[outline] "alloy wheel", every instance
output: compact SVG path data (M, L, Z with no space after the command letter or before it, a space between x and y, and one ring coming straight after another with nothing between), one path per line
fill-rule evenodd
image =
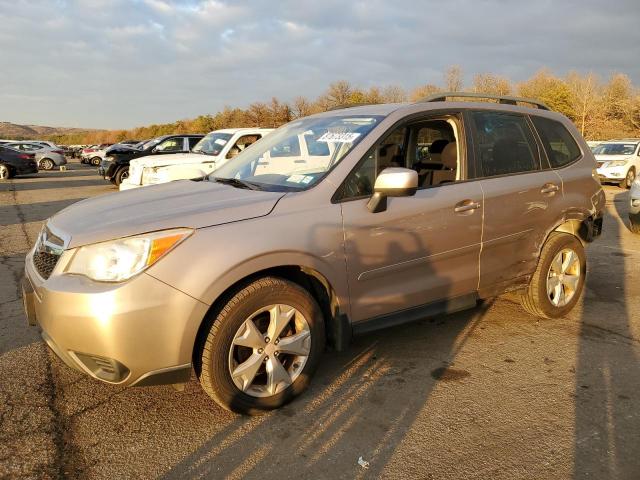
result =
M570 248L565 248L558 252L551 263L547 277L547 292L550 302L556 307L563 307L569 303L573 298L577 290L582 272L580 259L577 253Z
M9 178L10 174L8 167L7 167L4 165L0 164L0 178L1 180L5 180Z
M52 160L48 159L43 159L40 163L40 167L45 170L52 170L54 167Z
M627 188L631 188L632 185L635 179L635 171L631 168L630 168L626 175L625 184Z
M283 304L273 304L260 309L243 322L232 340L228 358L229 373L236 387L248 395L255 397L269 397L279 393L295 382L303 370L311 352L311 332L308 321L300 311L291 306Z

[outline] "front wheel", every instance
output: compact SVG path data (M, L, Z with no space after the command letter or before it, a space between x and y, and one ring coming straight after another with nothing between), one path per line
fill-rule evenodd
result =
M566 315L575 305L578 301L584 286L586 275L586 257L583 246L577 238L569 234L555 232L550 235L542 250L536 270L521 298L522 304L525 310L533 315L546 318L557 318Z
M114 182L116 186L119 186L122 182L124 180L129 177L129 167L127 166L128 167L123 167L118 170L114 178Z
M96 156L97 157L93 157L90 161L91 165L95 166L99 166L100 165L102 160L100 157Z
M636 177L635 167L631 167L628 171L624 181L621 183L621 187L628 189L630 189Z
M309 293L297 284L277 277L266 277L253 282L234 295L212 321L197 354L196 373L205 392L224 408L239 413L256 414L283 406L306 389L322 355L325 342L324 323L321 311L317 303Z

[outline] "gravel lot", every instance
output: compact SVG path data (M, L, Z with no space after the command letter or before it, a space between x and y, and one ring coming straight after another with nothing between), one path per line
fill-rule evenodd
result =
M357 338L346 353L327 353L309 392L280 411L254 418L238 417L217 407L200 389L194 377L182 393L168 387L122 389L104 385L67 368L44 345L36 328L26 326L19 291L25 253L34 242L43 220L81 198L110 193L116 189L99 178L93 168L71 163L70 171L45 173L0 183L0 478L224 478L435 478L547 479L570 478L639 478L640 466L640 236L633 236L626 227L627 191L607 186L607 209L603 236L588 248L589 276L583 302L565 320L543 321L524 314L515 296L504 296L471 311L417 323ZM367 469L358 464L359 456L370 463Z

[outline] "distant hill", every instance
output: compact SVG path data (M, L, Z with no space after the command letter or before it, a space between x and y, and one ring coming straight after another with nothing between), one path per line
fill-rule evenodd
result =
M44 139L44 137L49 137L54 136L88 132L92 131L91 129L69 128L53 127L33 125L21 125L8 122L0 122L0 138L7 139Z

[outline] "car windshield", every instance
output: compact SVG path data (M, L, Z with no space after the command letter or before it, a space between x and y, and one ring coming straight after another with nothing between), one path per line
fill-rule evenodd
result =
M196 153L200 153L210 155L219 155L221 151L231 138L233 134L225 133L209 133L195 145L192 151Z
M632 155L634 152L637 144L625 143L610 143L606 144L601 144L596 147L593 151L594 154L599 155Z
M337 115L333 116L312 117L291 122L281 127L260 141L252 145L210 175L209 180L227 183L237 186L249 185L255 188L278 191L295 191L304 190L319 182L330 169L337 164L382 120L383 116Z
M146 150L152 148L162 141L162 137L158 137L148 141L147 142L142 144L142 146L138 147L141 150Z

